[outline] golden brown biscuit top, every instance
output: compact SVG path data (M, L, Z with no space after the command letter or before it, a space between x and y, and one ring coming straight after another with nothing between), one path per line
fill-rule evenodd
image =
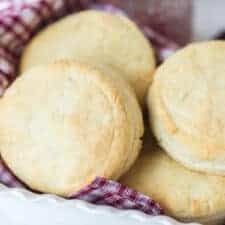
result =
M125 82L120 84L130 96L128 98L133 105L129 110L136 115L135 122L131 122L128 114L127 103L123 95L123 90L119 88L120 79L113 80L110 76L91 68L72 62L63 61L44 66L36 67L28 71L16 80L6 92L0 103L0 132L1 154L8 165L18 177L32 188L40 191L54 193L62 195L67 195L78 190L86 185L98 176L103 176L116 179L132 164L140 148L143 129L141 114L139 107L133 92ZM126 166L129 154L132 159Z
M49 26L41 32L37 34L25 50L22 59L20 69L23 72L33 66L38 65L60 59L74 59L78 61L87 63L96 66L104 64L105 65L114 67L122 71L125 77L132 85L141 101L143 103L147 88L151 81L155 67L155 60L152 48L148 41L134 23L128 19L122 16L118 16L103 12L91 10L87 10L67 17Z
M175 158L186 165L196 169L224 174L225 170L224 161L225 163L225 66L224 62L225 56L225 42L220 41L207 42L192 44L181 50L171 57L161 66L157 70L153 84L150 90L148 100L152 124L155 134L164 148Z

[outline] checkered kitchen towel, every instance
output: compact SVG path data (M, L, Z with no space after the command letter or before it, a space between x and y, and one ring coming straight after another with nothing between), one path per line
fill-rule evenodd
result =
M52 22L63 16L73 12L88 8L93 8L101 10L105 10L114 13L125 14L124 12L108 4L96 4L96 1L83 0L1 0L0 3L0 94L2 94L7 87L16 77L16 70L21 52L34 33L43 26ZM122 209L137 209L151 215L158 215L163 213L161 207L150 198L139 193L116 182L98 177L93 182L78 193L77 193L70 197L85 200L92 203L110 205ZM161 61L166 57L172 53L178 48L177 44L160 35L149 27L140 25L140 27L153 44L159 61ZM28 188L14 176L3 162L0 159L0 182L1 182L9 187L17 187Z

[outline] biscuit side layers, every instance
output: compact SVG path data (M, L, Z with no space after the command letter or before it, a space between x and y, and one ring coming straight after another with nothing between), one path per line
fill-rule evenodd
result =
M223 175L225 175L225 79L225 66L224 62L225 56L225 42L220 41L207 42L192 44L176 53L158 68L152 85L149 90L148 97L148 103L150 122L153 132L160 144L172 157L191 169Z
M166 214L174 217L182 221L197 221L204 224L217 224L216 221L224 221L225 215L225 177L211 175L193 171L186 168L172 159L162 150L158 147L152 137L148 136L144 137L144 148L140 156L134 165L128 173L120 179L121 183L139 191L149 196L159 203L165 210Z

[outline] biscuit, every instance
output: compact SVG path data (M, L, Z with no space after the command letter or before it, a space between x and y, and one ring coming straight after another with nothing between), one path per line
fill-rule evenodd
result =
M179 51L168 59L157 69L154 80L148 94L148 103L150 122L154 134L158 140L161 147L172 157L187 167L196 170L221 175L225 175L225 62L225 41L212 41L192 44Z
M107 67L100 70L79 63L68 61L59 61L48 65L38 66L28 70L13 83L0 101L0 132L1 154L4 160L15 175L31 188L41 192L57 194L63 196L69 196L92 182L98 175L110 179L117 179L130 168L137 156L141 147L143 131L143 121L141 111L134 92L130 86L120 77L121 75Z
M144 140L144 148L139 158L129 172L121 178L120 182L123 184L135 189L151 197L160 204L165 211L166 214L174 217L179 220L187 222L199 222L203 224L215 225L224 223L225 215L225 177L206 174L190 170L184 167L172 159L154 143L152 139Z
M130 83L133 87L141 103L143 103L149 85L152 80L153 74L155 67L155 59L151 45L134 23L123 16L114 15L104 12L88 10L67 17L49 26L33 38L26 48L22 56L20 67L20 71L23 72L31 67L60 59L74 59L78 61L98 66L103 64L108 65L122 71L124 76Z

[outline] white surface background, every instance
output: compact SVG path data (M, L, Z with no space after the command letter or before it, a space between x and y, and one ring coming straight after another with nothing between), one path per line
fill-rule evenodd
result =
M204 40L208 39L212 37L218 32L224 29L225 31L225 0L193 0L195 8L194 9L194 39L197 40Z

